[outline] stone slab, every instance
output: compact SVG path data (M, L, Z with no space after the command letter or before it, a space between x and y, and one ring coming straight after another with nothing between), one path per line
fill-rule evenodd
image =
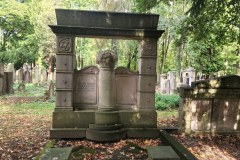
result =
M43 153L43 154L40 158L40 160L69 160L70 158L71 153L73 148L71 147L66 147L64 148L54 148L46 149L45 153Z
M159 130L156 128L127 128L127 137L130 138L159 138Z
M149 160L180 160L179 156L176 153L172 148L171 146L148 146L147 148L148 156Z
M140 111L136 111L123 110L119 111L119 123L123 124L125 128L143 128L141 127L148 128L156 128L157 126L157 114L155 110L153 111L146 110Z
M95 123L95 111L93 110L87 110L83 111L57 111L53 112L52 127L55 128L88 128L90 123Z
M113 29L97 28L93 28L77 27L63 26L49 25L53 32L53 33L58 34L74 35L81 36L90 37L95 38L93 37L99 38L104 37L109 38L113 38L132 39L138 39L147 37L152 38L158 38L165 32L162 30L153 30L133 29Z
M51 129L50 130L50 138L53 139L62 139L67 138L67 139L71 138L75 139L76 138L85 138L86 136L86 128L76 129L78 128L53 128Z
M128 28L137 29L157 29L158 19L159 15L155 14L147 14L115 12L93 11L74 10L60 9L56 9L57 24L59 25L74 26L81 26L93 28L93 27L102 28L119 28L130 29Z

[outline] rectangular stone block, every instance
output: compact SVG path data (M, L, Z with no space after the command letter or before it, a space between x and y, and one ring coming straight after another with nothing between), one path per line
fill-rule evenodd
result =
M66 139L73 138L85 138L86 136L86 128L77 129L75 128L53 128L51 129L50 130L50 138L53 139L59 139L68 138Z
M73 74L71 73L58 73L57 71L56 78L56 88L59 89L72 89L73 87Z
M120 123L124 125L124 128L156 128L157 126L157 114L155 110L153 111L146 110L142 111L132 111L123 110L119 111L119 119Z
M206 131L210 130L211 126L211 122L212 104L212 100L193 99L191 102L191 107L190 105L192 115L191 120L191 130L194 131Z
M155 76L139 75L138 88L139 91L150 91L154 92L155 90L156 76Z
M154 58L141 58L138 60L139 74L153 75L156 75L156 60L158 59Z
M95 111L93 110L90 110L86 111L57 111L53 112L52 125L52 127L53 129L58 128L56 129L65 128L88 128L90 123L95 123Z
M180 158L177 154L172 148L171 146L148 146L147 148L148 156L149 160L180 160Z
M87 105L97 105L98 101L98 75L96 74L77 74L79 75L75 75L74 82L75 80L74 93L74 106L76 106L79 108L80 108Z
M127 131L127 138L159 138L159 129L155 128L128 128Z
M146 109L155 110L155 91L153 92L143 92L139 91L137 94L138 98L138 105L139 109Z
M56 56L56 70L59 71L73 71L74 66L73 65L73 55L71 54L69 55L60 55Z
M73 147L66 147L62 148L50 148L46 149L46 150L42 155L40 158L40 160L70 160L70 157Z
M157 39L151 38L145 38L141 40L140 39L139 48L139 57L156 57L157 55Z
M137 82L138 78L137 75L116 75L116 104L120 110L122 106L123 107L130 108L135 106L136 108L137 102Z
M103 28L110 28L137 29L155 29L157 28L158 20L159 15L154 14L150 14L122 13L114 12L92 11L72 10L60 9L56 9L57 24L59 25L72 26L78 26L87 27L94 28L92 27Z
M213 131L240 131L239 121L240 113L240 100L238 99L214 99L213 105L212 124L213 125L212 128Z
M66 91L62 90L64 91L57 90L56 93L56 107L59 108L63 107L64 108L72 108L72 98L73 100L72 94L73 96L71 89L70 91Z

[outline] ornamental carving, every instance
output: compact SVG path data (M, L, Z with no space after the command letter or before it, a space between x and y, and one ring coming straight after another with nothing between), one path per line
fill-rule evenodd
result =
M141 58L143 56L156 56L157 54L157 39L149 39L151 38L147 39L147 38L140 41L140 45L139 50Z
M105 68L114 68L115 66L115 64L117 61L118 60L116 54L113 52L109 50L105 50L107 51L102 51L98 53L97 58L97 65L98 63L100 67Z
M72 37L58 37L58 52L72 52Z

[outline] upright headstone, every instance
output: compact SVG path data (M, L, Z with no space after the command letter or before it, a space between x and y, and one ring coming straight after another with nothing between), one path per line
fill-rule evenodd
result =
M165 74L161 74L160 77L160 93L165 94L166 93L166 89L167 85L166 87L167 75Z
M13 72L4 72L5 78L6 76L5 81L5 85L4 89L5 91L4 92L9 94L13 94L14 93L13 86Z
M4 76L4 64L0 64L0 95L4 94L3 93L3 84L4 80L3 82Z
M20 69L16 71L16 82L18 83L22 83L23 81L23 77L24 79L23 74L23 68L20 68Z
M45 83L47 80L47 72L45 68L42 68L41 70L41 74L40 81L41 83Z
M184 84L189 85L187 86L191 86L191 83L194 82L195 82L195 69L191 67L187 68L187 69L182 71L183 83Z
M171 94L176 93L177 87L176 74L177 76L176 72L172 71L173 72L168 72L168 76L169 86L169 92L167 93Z
M16 75L14 65L13 63L8 63L6 67L6 71L4 72L12 72L13 74L13 81L17 80L16 79Z
M40 82L40 78L41 74L40 69L37 64L33 69L32 72L32 82L35 84Z

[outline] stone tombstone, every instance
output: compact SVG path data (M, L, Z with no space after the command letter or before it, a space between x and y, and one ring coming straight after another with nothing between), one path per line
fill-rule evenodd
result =
M24 71L23 73L23 68L20 68L20 69L16 71L16 82L18 83L22 83L24 78L23 75Z
M1 64L0 62L0 95L4 94L3 93L3 84L4 80L3 82L4 78L4 64Z
M195 81L195 69L191 67L187 68L187 69L182 71L183 84L185 84L189 86L191 86L191 83Z
M160 77L160 93L165 94L166 92L167 84L166 86L167 82L167 75L165 74L161 74Z
M115 73L116 89L116 104L117 108L122 109L127 109L131 108L133 109L137 109L137 87L138 77L138 73L136 72L131 71L131 70L124 67L119 67L115 69Z
M57 25L49 25L57 37L56 42L57 46L56 61L56 107L53 113L52 126L50 133L50 138L85 138L97 141L114 141L126 138L148 138L159 137L159 132L157 128L157 114L155 110L155 90L156 78L157 46L158 38L162 35L163 31L157 29L158 15L150 14L138 14L96 11L86 11L74 10L56 9ZM117 58L113 52L108 50L100 52L97 57L97 61L98 67L90 66L79 71L75 70L75 36L93 38L91 37L102 38L133 39L139 41L138 72L133 72L124 68L119 68L115 69L115 65Z
M44 68L43 67L40 71L41 73L40 77L40 81L41 83L45 83L47 80L47 70Z
M195 132L196 133L225 133L229 133L240 134L240 128L239 126L240 122L240 99L239 101L240 93L240 77L236 75L229 76L224 76L211 79L204 80L200 80L192 83L192 87L184 87L180 88L180 100L179 115L180 129L187 133Z
M16 79L16 75L14 65L13 63L9 63L6 65L6 68L5 72L12 72L13 74L13 81L17 80Z
M88 66L90 67L86 67L78 71L74 74L74 83L75 81L74 90L74 100L73 102L76 109L97 108L98 98L98 75L99 71L98 67L94 66Z
M12 94L14 93L13 86L13 72L4 72L4 83L3 81L4 84L3 93Z
M35 84L40 82L41 75L41 71L38 65L37 65L33 68L32 73L32 82Z
M169 89L167 90L169 90L168 94L172 94L177 92L177 76L176 78L177 74L177 73L173 71L172 72L168 72L168 77Z
M31 72L31 66L26 63L24 63L23 66L23 81L26 83L30 83L31 81L31 75L32 77Z

